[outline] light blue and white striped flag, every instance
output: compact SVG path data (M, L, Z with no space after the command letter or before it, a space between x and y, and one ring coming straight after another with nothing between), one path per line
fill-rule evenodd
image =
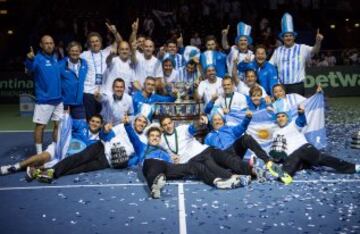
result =
M317 148L320 149L326 147L327 141L325 125L324 102L324 97L323 93L318 93L305 100L303 103L305 107L305 113L307 121L307 125L302 129L302 133L304 133L307 140ZM252 119L248 127L247 132L249 134L255 139L256 139L265 151L269 152L272 141L272 135L273 131L276 126L274 116L273 114L264 109L253 113ZM226 122L228 125L233 126L241 123L245 115L245 112L231 112L225 116ZM296 121L295 120L297 116L297 111L298 105L294 105L290 107L291 111L292 121ZM246 156L250 155L248 152Z
M72 119L69 114L70 113L64 113L62 120L60 122L57 139L58 139L56 146L55 153L55 159L60 160L66 157L66 154L68 150L70 144L72 131Z

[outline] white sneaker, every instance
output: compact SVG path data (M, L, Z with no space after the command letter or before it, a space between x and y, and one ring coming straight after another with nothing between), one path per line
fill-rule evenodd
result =
M355 171L356 173L360 173L360 164L356 164L355 167Z
M217 180L214 181L214 185L219 189L230 189L235 188L241 186L241 176L239 175L232 175L229 179L225 179Z
M152 186L151 187L151 194L152 198L157 199L159 199L161 194L161 190L166 184L166 177L165 175L161 173L155 178Z
M10 173L10 170L9 169L13 166L11 165L3 165L5 166L1 166L0 169L0 175L6 175Z

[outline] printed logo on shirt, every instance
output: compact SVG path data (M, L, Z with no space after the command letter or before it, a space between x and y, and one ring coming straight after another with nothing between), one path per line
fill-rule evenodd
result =
M45 66L52 66L51 62L48 60L46 60L46 62Z

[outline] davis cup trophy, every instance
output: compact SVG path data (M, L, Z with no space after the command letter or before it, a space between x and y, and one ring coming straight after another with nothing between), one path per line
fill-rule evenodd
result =
M155 108L154 119L158 118L162 115L165 114L169 115L175 120L191 121L199 118L200 114L200 104L191 99L192 89L192 84L187 82L176 82L171 84L177 91L177 100L173 103L156 103Z

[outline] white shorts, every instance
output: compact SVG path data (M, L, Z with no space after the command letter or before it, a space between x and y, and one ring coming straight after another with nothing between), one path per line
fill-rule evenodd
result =
M63 107L63 103L59 103L58 105L40 104L35 104L34 114L33 117L33 121L34 123L46 125L49 121L50 119L53 121L60 121L60 120L62 117L64 111Z

